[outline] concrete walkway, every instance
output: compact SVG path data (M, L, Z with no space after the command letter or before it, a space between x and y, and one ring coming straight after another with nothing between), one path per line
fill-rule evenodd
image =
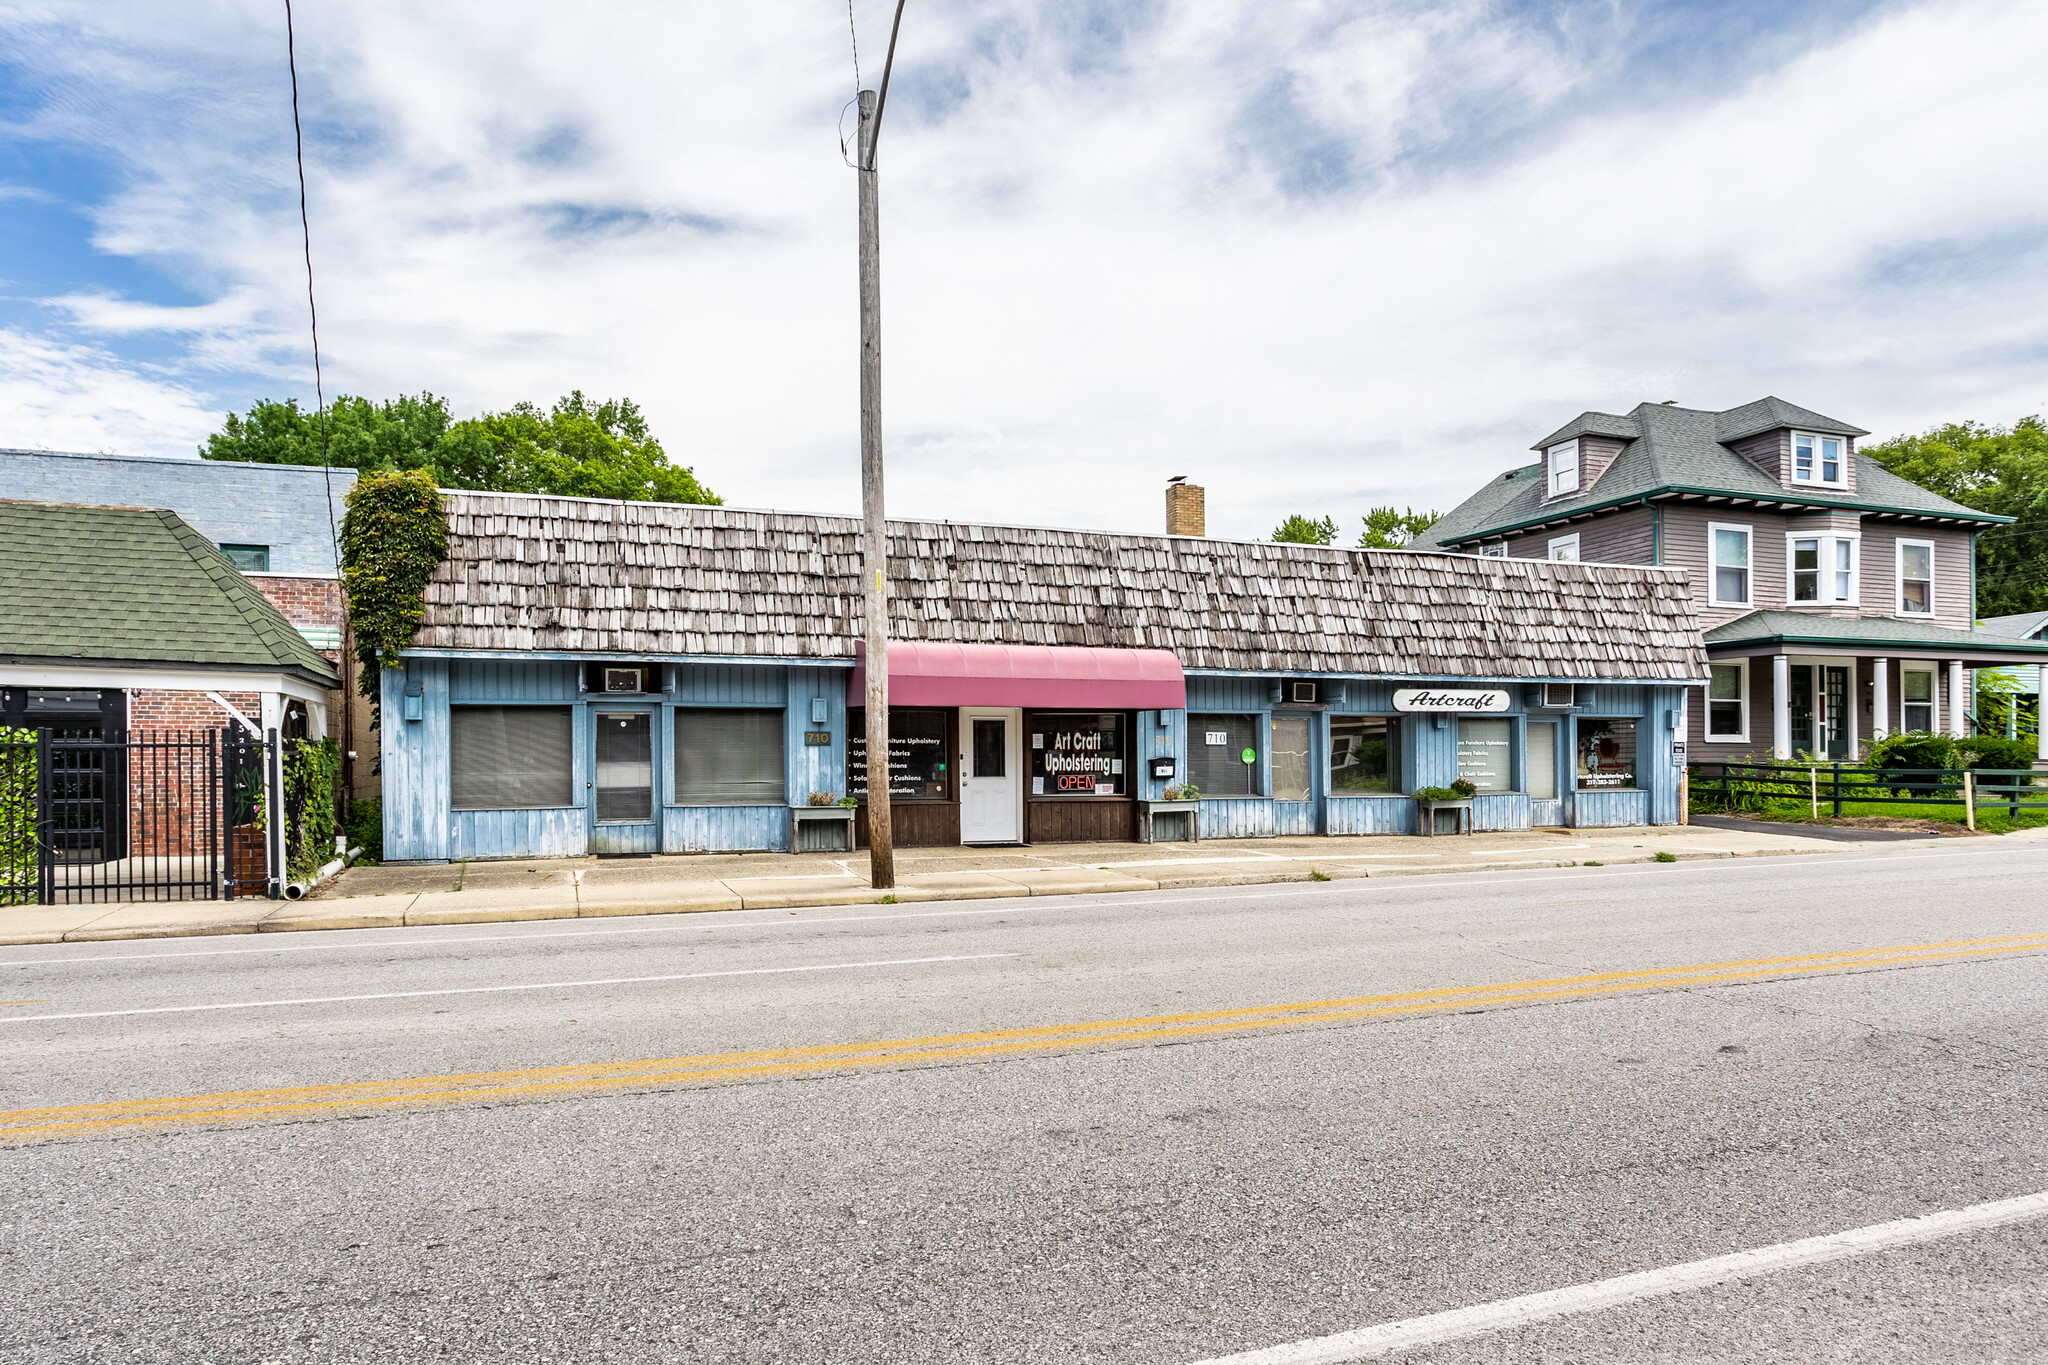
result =
M1690 826L1658 829L1550 830L1451 837L1304 837L1146 845L1119 843L996 849L923 849L898 851L898 889L888 894L868 887L866 857L825 854L679 855L621 859L508 860L427 866L368 866L347 870L307 901L285 902L258 899L0 908L0 945L531 920L1094 893L1653 861L1659 853L1690 859L1840 851L1841 845L1820 834ZM2047 830L2004 836L2020 841Z

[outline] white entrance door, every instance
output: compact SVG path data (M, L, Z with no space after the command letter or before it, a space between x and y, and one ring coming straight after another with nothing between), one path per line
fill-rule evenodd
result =
M1021 710L965 707L960 714L961 837L963 844L1021 843L1022 771Z

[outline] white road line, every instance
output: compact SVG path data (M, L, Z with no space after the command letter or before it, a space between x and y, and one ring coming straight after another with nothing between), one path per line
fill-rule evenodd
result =
M325 997L315 997L69 1013L60 1013L0 1018L0 1024L70 1020L386 1000L669 982L727 977L816 972L1015 957L1016 953L988 953L774 968L721 970L680 974L424 990Z
M1371 1359L1422 1346L1454 1341L1535 1323L1809 1265L1862 1256L1917 1243L2048 1215L2048 1191L1765 1247L1308 1340L1203 1360L1196 1365L1323 1365Z
M1106 901L1088 896L1009 898L990 908L913 911L869 915L801 916L799 910L744 910L648 916L666 922L596 929L356 940L354 936L388 930L330 930L309 932L351 935L349 942L275 943L259 947L100 954L0 960L0 967L41 967L110 961L159 960L272 953L394 949L496 942L542 942L555 939L624 936L696 930L761 928L776 924L813 925L1024 913L1028 910L1104 909L1127 904L1159 906L1292 898L1357 893L1429 892L1449 877L1488 887L1641 876L1669 878L1687 873L1752 871L1779 874L1788 870L1784 859L1739 857L1690 860L1652 867L1625 863L1593 871L1559 868L1551 875L1532 877L1504 868L1374 879L1346 879L1327 884L1287 884L1288 890L1249 891L1241 887L1199 888L1208 894L1169 896L1144 892L1118 892ZM1983 856L1975 850L1855 857L1830 854L1801 854L1794 866L1838 867L1851 863L1891 862ZM776 919L742 919L750 915L775 915ZM407 926L392 926L387 932L410 932ZM2019 853L2022 849L1999 849L1996 853ZM83 945L51 944L51 949Z

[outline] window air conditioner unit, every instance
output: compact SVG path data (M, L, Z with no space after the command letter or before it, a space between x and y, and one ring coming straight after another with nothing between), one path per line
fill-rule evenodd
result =
M1576 684L1544 683L1542 691L1542 704L1545 709L1569 709L1574 707L1576 699Z
M1320 683L1313 681L1292 681L1289 685L1289 701L1293 703L1314 704L1320 702Z
M604 690L608 693L638 693L644 690L642 684L643 670L638 667L605 667L604 672Z

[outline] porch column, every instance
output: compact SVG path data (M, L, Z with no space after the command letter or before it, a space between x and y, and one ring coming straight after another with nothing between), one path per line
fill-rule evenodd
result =
M1772 656L1773 704L1773 757L1785 761L1791 757L1791 716L1789 704L1789 662L1787 656L1781 654Z
M2037 765L2048 765L2048 722L2048 697L2044 697L2044 692L2048 692L2048 688L2043 685L2048 682L2048 671L2037 666L2035 683L2037 742Z
M1949 714L1949 734L1957 736L1965 735L1967 725L1963 674L1964 670L1961 661L1953 660L1948 664Z
M1872 736L1873 742L1885 739L1890 732L1889 659L1876 657L1873 661L1873 719Z

